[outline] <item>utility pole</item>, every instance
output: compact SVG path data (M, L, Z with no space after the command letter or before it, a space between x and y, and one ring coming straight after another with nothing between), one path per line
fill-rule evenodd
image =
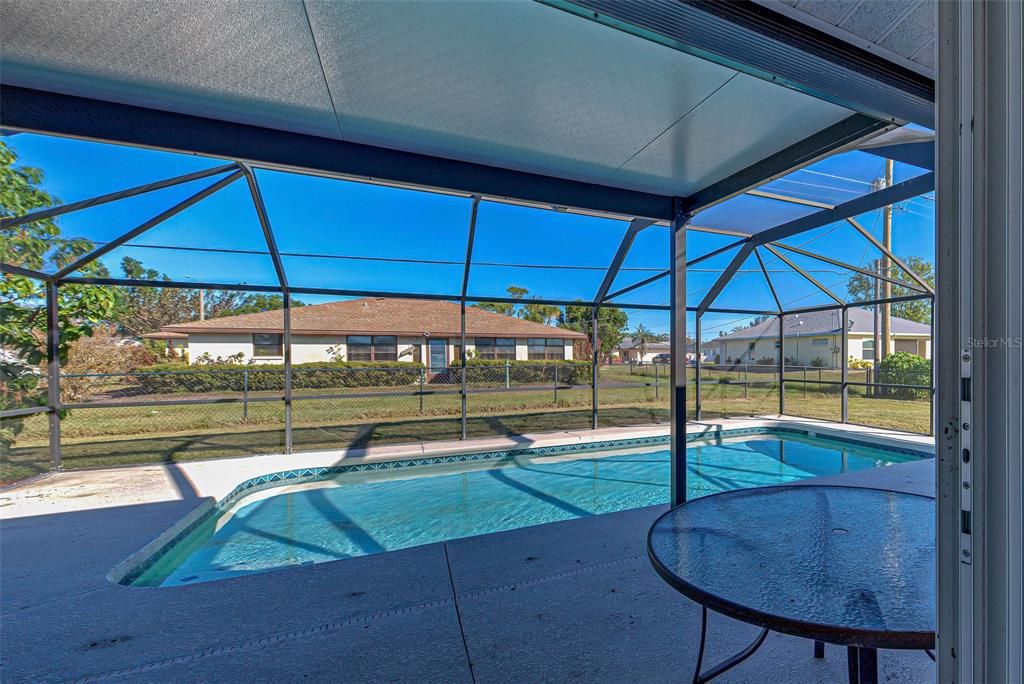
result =
M873 298L876 302L873 308L873 363L872 382L877 383L879 378L879 366L881 350L880 335L880 317L881 311L880 306L876 301L879 299L880 281L878 278L873 278ZM874 268L876 273L881 273L882 261L877 258L874 262ZM874 386L871 393L873 395L877 394L877 386Z
M881 362L890 352L891 338L891 304L887 302L882 306L881 328L882 348L878 358ZM888 252L892 253L892 205L886 205L883 210L883 244ZM889 187L893 185L893 160L887 158L885 168L884 187ZM892 284L888 281L881 281L882 299L889 300L892 295ZM887 276L891 273L891 262L886 253L882 255L882 267L880 273Z

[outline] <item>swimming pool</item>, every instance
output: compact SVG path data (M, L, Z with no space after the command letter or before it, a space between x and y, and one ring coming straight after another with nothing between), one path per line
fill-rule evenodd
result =
M559 453L549 450L492 456L482 454L461 462L351 471L229 497L208 515L154 553L120 581L138 586L177 586L394 550L440 541L668 502L669 492L669 452L666 445ZM901 451L787 431L764 432L688 442L688 496L697 497L725 490L791 482L809 477L871 468L920 459L929 454Z

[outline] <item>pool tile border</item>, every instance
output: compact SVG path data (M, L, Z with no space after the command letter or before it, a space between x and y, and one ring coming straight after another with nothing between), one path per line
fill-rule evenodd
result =
M300 484L325 480L344 473L394 470L423 466L506 460L519 456L554 456L609 449L620 449L670 444L670 435L651 436L537 447L523 447L470 453L387 461L303 468L274 472L244 480L219 501L213 503L167 539L160 537L148 546L160 545L118 577L110 577L120 585L132 585L179 543L214 516L219 515L229 509L245 495L284 484ZM932 453L918 449L878 444L866 440L834 435L829 431L777 426L750 427L687 433L686 442L717 440L742 436L783 433L810 437L819 436L835 441L927 458L933 457ZM133 557L146 554L145 548ZM118 567L123 567L129 563L130 559Z

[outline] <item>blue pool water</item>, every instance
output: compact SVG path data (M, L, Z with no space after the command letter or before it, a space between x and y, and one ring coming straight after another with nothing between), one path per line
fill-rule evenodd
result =
M243 499L219 516L214 516L181 541L133 582L141 586L174 586L400 549L439 541L663 503L669 498L669 450L646 448L559 456L520 456L514 459L344 474L321 482L267 490ZM690 498L731 489L787 483L809 477L877 467L919 458L910 454L815 437L781 433L743 436L712 442L691 442L688 448L688 491Z

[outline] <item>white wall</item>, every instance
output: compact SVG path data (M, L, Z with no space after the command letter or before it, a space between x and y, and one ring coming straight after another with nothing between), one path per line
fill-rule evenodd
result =
M247 363L251 360L256 364L272 364L283 363L283 356L253 356L253 335L249 333L190 333L188 343L189 361L193 363L204 354L208 354L212 359L229 357L241 353L243 357L243 362ZM306 335L292 335L292 360L294 364L330 360L328 349L332 347L340 347L344 352L344 342L338 336Z
M824 363L824 367L840 367L842 363L841 334L833 335L801 336L787 337L785 341L785 356L798 366L812 366L818 358ZM816 345L815 341L820 341ZM823 339L824 343L820 343Z
M829 367L840 364L842 360L842 352L833 353L833 349L841 349L841 334L815 336L790 336L785 339L785 356L792 363L810 366L816 358L820 358ZM734 363L752 363L765 356L777 359L777 352L774 338L764 338L756 341L753 352L748 351L750 340L725 340L718 342L721 349L721 363L725 363L730 356ZM857 360L864 360L864 340L871 340L871 336L862 334L858 336L850 335L848 342L848 355ZM899 336L895 339L910 341L920 356L922 350L924 358L931 358L931 342L925 338L913 336L905 337ZM827 343L823 345L813 343L817 339L826 339Z
M848 355L857 360L864 360L864 345L863 347L864 340L869 338L863 338L855 337L851 335L848 339Z
M193 363L204 354L208 354L210 358L215 359L219 357L226 358L239 353L243 354L244 362L252 358L253 347L251 334L241 333L223 334L201 333L189 333L188 348L189 362Z
M249 333L190 333L187 346L191 364L204 354L209 354L210 358L227 358L239 353L243 355L242 363L283 363L283 357L253 357L253 335ZM292 334L292 359L295 364L313 362L329 361L332 357L328 350L333 347L341 358L347 360L348 354L346 336L310 335ZM428 351L426 339L422 337L398 337L398 360L411 363L414 359L414 347L419 347L421 363L427 363ZM516 360L528 360L527 338L516 338ZM451 364L458 360L455 349L459 337L448 337L448 357ZM565 358L570 361L573 357L573 340L566 340L564 350ZM475 349L474 338L467 337L467 354Z
M724 364L731 358L733 363L741 363L752 364L765 356L777 360L778 351L775 346L776 339L772 338L765 338L754 341L750 340L730 340L719 343L722 349L720 362ZM791 356L791 351L787 343L787 357ZM750 351L749 346L752 341L754 345L754 349Z
M331 356L328 349L333 347L344 351L344 339L337 336L292 335L292 363L296 364L331 360Z

